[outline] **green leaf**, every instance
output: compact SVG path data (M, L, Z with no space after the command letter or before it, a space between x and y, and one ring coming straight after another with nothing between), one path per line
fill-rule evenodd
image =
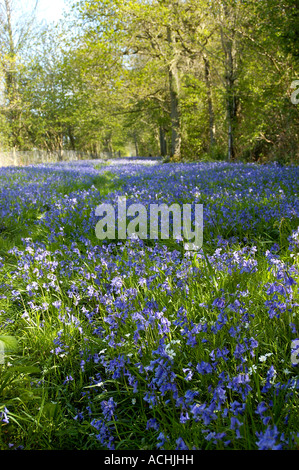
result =
M0 336L0 349L3 350L5 351L3 352L15 352L18 348L18 343L17 339L13 336Z
M42 411L44 416L49 419L54 419L58 417L61 411L61 405L57 403L54 403L50 402L45 404Z
M18 372L26 374L41 374L42 372L38 367L34 366L12 366L11 368L10 366L10 371L14 372Z

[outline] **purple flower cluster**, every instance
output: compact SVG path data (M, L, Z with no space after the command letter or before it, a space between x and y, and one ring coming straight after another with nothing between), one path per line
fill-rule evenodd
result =
M2 423L8 424L9 422L9 410L5 407L4 406L3 411L0 411L0 419Z

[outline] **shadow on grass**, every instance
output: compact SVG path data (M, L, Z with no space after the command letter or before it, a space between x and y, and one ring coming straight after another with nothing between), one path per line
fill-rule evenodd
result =
M59 186L54 189L56 193L65 195L70 194L74 192L84 190L88 190L94 187L100 192L101 196L106 195L113 191L117 190L121 188L121 181L119 177L108 171L102 174L90 177L87 182L77 181L72 181L71 184L67 183Z
M23 215L15 218L12 217L2 220L0 226L0 257L4 256L6 260L10 259L11 255L7 252L14 247L23 248L24 246L22 239L30 237L34 241L44 239L44 232L42 227L36 223L38 219L42 217L45 213L51 209L50 205L41 200L34 206L24 208ZM110 172L106 172L102 174L90 177L87 181L73 181L70 183L67 182L56 187L53 187L53 195L67 195L84 190L90 190L92 187L99 191L101 196L105 196L112 192L121 189L121 180L117 176Z

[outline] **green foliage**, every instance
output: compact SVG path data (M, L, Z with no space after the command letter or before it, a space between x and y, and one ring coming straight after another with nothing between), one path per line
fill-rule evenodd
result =
M4 361L5 355L16 352L18 348L18 343L17 339L13 336L6 336L0 335L0 360Z
M103 152L113 155L171 155L177 143L177 158L194 160L202 158L221 159L228 155L228 144L230 137L234 158L247 161L279 160L286 163L298 161L298 131L299 107L291 103L291 82L295 80L298 61L298 32L295 0L239 1L214 2L189 0L184 2L124 0L93 0L89 2L75 2L64 22L48 27L40 26L36 34L28 33L20 48L16 49L18 30L11 29L11 42L3 48L4 59L1 74L3 80L5 105L0 116L0 144L3 150L9 146L21 149L41 148L47 150L72 149L86 151L96 156ZM0 26L0 33L7 38L8 24ZM8 75L8 60L14 72Z

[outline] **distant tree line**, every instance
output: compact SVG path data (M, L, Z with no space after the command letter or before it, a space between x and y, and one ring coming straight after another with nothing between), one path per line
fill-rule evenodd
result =
M28 15L20 14L18 0L0 0L0 52L1 56L0 149L60 151L70 149L97 154L104 152L146 156L153 155L169 156L173 160L207 158L264 162L270 160L289 162L299 162L299 106L290 98L294 90L291 86L298 77L299 49L299 34L297 0L175 0L97 0L69 2L69 10L62 21L54 25L39 25L34 19L34 11Z

